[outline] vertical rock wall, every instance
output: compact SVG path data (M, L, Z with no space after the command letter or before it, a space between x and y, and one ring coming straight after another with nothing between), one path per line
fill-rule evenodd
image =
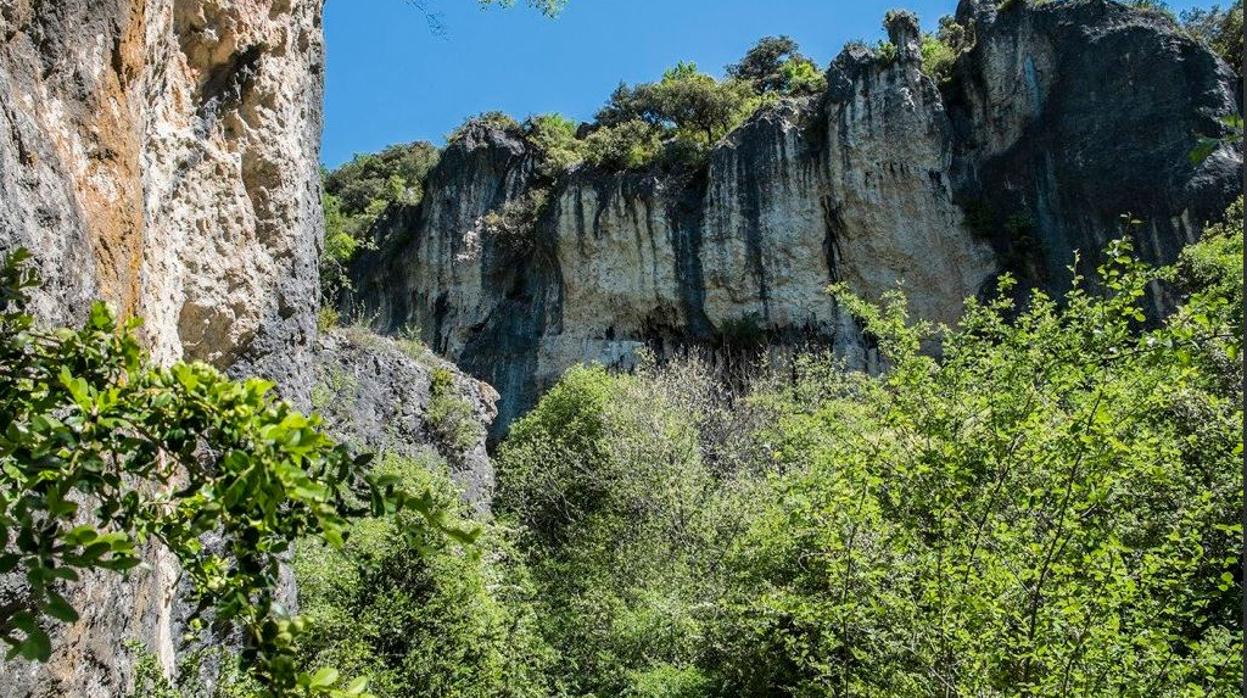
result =
M479 124L450 146L429 179L421 207L392 207L374 229L378 249L362 256L352 270L357 291L343 305L384 332L418 329L430 345L500 391L495 438L572 364L593 361L626 368L646 344L662 353L692 344L720 348L741 331L761 333L769 341L830 345L852 365L871 369L876 359L856 324L823 291L835 280L871 299L899 286L906 291L915 317L951 323L960 315L964 299L989 290L997 274L1007 271L1056 294L1066 290L1075 250L1092 269L1105 242L1122 234L1122 213L1145 222L1130 231L1144 260L1165 264L1238 194L1242 148L1225 146L1199 166L1186 157L1201 135L1221 135L1220 118L1239 110L1232 72L1162 15L1103 0L1039 4L963 1L957 17L977 43L957 60L951 80L938 85L922 71L920 26L908 12L888 15L894 56L851 45L833 62L821 100L789 100L759 113L713 148L708 164L692 171L604 172L582 166L563 173L522 251L480 224L481 217L541 184L533 175L540 154L518 134Z
M321 223L317 156L321 123L322 0L57 0L5 0L0 11L0 251L26 245L35 255L46 283L36 302L42 319L65 322L81 315L91 297L105 297L126 314L142 314L149 343L161 359L201 359L240 372L261 372L276 378L290 397L304 400L311 381L300 355L308 350L314 327L317 249Z
M203 359L237 374L263 374L277 381L284 395L303 405L309 399L321 223L317 153L321 128L322 0L0 0L0 254L21 245L33 251L45 281L34 306L41 321L60 324L80 320L91 298L105 297L124 313L144 316L146 339L159 360ZM133 669L125 641L141 639L168 669L174 663L176 565L153 547L150 569L121 579L111 574L86 579L74 589L84 618L64 631L51 662L40 667L16 661L0 665L0 696L112 696L124 694Z

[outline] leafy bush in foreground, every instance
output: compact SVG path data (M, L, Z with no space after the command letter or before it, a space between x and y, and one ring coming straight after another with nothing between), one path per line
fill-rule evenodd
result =
M176 364L166 369L149 364L134 335L137 321L119 327L104 303L95 303L82 329L40 330L26 310L27 292L37 281L22 250L8 256L0 268L0 498L0 572L20 575L26 585L5 593L0 606L0 636L11 648L7 656L44 662L52 652L53 623L73 623L80 616L72 601L81 571L105 570L123 573L139 565L144 545L161 544L175 556L200 605L218 631L241 630L240 663L268 694L361 694L363 682L339 689L335 671L301 672L292 647L304 621L288 614L276 598L281 560L295 538L310 536L340 547L351 516L403 511L416 514L397 533L420 538L440 529L468 540L470 533L446 525L431 499L412 496L393 479L365 472L366 458L357 458L322 434L318 423L270 396L271 385L257 379L236 383L204 364ZM207 533L220 537L220 545L205 545Z

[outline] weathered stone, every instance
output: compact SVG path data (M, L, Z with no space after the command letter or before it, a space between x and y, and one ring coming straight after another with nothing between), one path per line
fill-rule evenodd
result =
M493 465L486 451L485 427L495 419L498 394L487 384L463 375L457 368L417 342L392 340L354 327L322 335L319 340L312 398L314 409L325 418L329 431L337 438L362 452L389 453L412 458L431 448L448 463L451 479L458 485L466 502L480 513L489 512L494 485ZM462 401L470 408L468 424L460 425L476 435L469 445L446 438L443 427L456 425L438 425L430 414L436 370L451 376L449 399Z
M78 322L93 298L104 297L125 314L143 316L145 340L158 360L201 359L240 375L261 374L276 381L285 397L306 406L310 391L321 221L317 154L321 124L322 0L55 0L0 0L0 255L20 245L31 250L46 281L34 300L37 317L48 324ZM89 575L72 589L83 618L59 635L51 662L41 666L14 660L0 665L0 696L116 696L127 692L134 660L124 643L140 639L167 669L173 669L178 631L177 565L155 544L148 555L151 570L136 570L123 580L113 573Z
M549 208L531 229L533 253L514 255L479 226L479 218L541 183L533 177L535 153L517 136L481 127L451 146L430 178L422 207L393 207L374 229L379 249L362 257L352 270L359 292L344 304L386 333L418 327L431 346L501 392L495 437L573 363L593 361L626 368L642 345L662 352L687 344L715 345L736 328L751 324L773 340L828 343L855 366L871 368L875 361L858 328L823 291L830 281L841 281L870 299L902 286L917 317L950 323L959 316L964 299L983 292L1003 269L1022 274L1026 283L1062 292L1069 282L1063 271L1079 248L1090 264L1128 211L1146 222L1135 238L1146 260L1165 263L1236 195L1242 152L1226 146L1197 168L1186 158L1199 133L1220 134L1217 117L1235 112L1234 87L1229 69L1158 15L1099 0L1076 0L1033 7L1020 1L997 13L994 3L962 2L958 15L978 44L957 61L952 81L939 87L922 72L917 19L905 12L889 15L888 30L898 52L889 60L860 45L848 46L828 70L828 90L821 100L789 101L755 116L716 146L705 169L669 176L574 169L554 185Z

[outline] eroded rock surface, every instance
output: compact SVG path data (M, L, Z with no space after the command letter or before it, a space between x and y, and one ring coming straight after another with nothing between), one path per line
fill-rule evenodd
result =
M964 299L986 291L1002 270L1020 274L1025 284L1063 292L1075 249L1091 267L1105 242L1121 234L1120 216L1128 212L1145 223L1131 231L1145 260L1165 263L1237 194L1242 150L1225 146L1197 168L1187 160L1199 134L1221 134L1219 118L1238 109L1232 72L1163 17L1102 0L1078 0L1031 7L1020 1L997 13L994 2L963 2L957 15L978 42L957 61L952 80L940 86L922 72L918 24L911 14L896 13L888 26L896 57L889 60L862 46L849 47L832 63L823 99L787 102L755 116L716 147L706 168L677 174L611 173L580 167L561 176L524 249L480 225L481 217L534 187L537 154L517 135L479 124L450 146L429 179L421 206L391 208L374 229L377 247L354 266L356 292L343 306L385 332L419 330L428 344L501 392L496 436L571 364L592 361L627 367L643 345L664 352L690 344L721 345L744 327L776 341L819 342L833 347L853 365L870 369L875 360L859 329L823 291L836 280L872 299L900 285L908 294L915 316L944 322L958 318Z
M312 401L314 409L325 418L330 434L363 452L386 453L417 459L430 451L447 464L450 476L462 491L464 499L479 513L489 512L494 486L494 468L486 450L486 427L495 419L498 395L491 386L467 376L418 342L382 337L358 328L350 328L326 333L319 338Z
M277 381L284 396L306 407L310 394L321 221L317 154L321 126L322 0L0 0L0 254L21 245L32 251L46 282L36 298L35 313L46 323L77 323L94 297L105 297L124 313L144 316L146 340L158 360L204 359L237 375L262 375ZM83 618L58 637L53 660L41 667L17 661L0 664L0 696L123 696L133 675L133 657L125 642L139 639L168 670L174 666L179 631L175 565L161 549L151 549L150 566L122 580L111 573L85 579L74 591Z

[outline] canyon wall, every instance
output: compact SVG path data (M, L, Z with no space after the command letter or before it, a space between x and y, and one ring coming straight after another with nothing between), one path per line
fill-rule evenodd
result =
M33 252L44 282L35 299L36 315L47 324L79 321L93 297L106 298L125 315L142 315L144 340L159 360L204 360L238 375L262 374L278 382L284 396L306 406L309 397L318 282L316 263L321 234L318 163L323 53L320 0L6 0L0 1L0 254L21 245ZM0 666L0 695L114 696L124 693L133 668L127 640L141 640L166 668L174 666L181 611L176 602L177 567L164 551L152 545L148 569L121 579L111 573L89 576L73 590L83 617L59 636L52 661L43 666L12 661Z
M998 12L994 3L964 1L958 9L958 20L977 41L957 61L950 81L937 85L922 69L919 28L912 15L895 14L887 26L896 55L885 57L862 45L847 47L829 68L827 92L819 99L789 100L756 115L715 147L706 166L682 172L608 172L581 165L560 175L524 246L482 224L483 217L539 186L539 153L519 134L478 122L452 143L428 179L420 206L392 206L373 228L375 248L358 258L352 270L355 290L342 307L386 333L418 331L434 349L496 387L501 395L495 438L572 364L586 361L627 368L645 345L663 354L691 346L722 348L742 333L760 334L772 343L815 343L834 348L853 367L876 369L878 359L856 324L823 291L834 280L873 300L897 286L907 292L915 316L949 323L957 318L965 298L988 292L1002 270L1022 277L1022 287L1067 288L1075 249L1091 267L1106 241L1123 233L1122 213L1144 222L1130 230L1144 259L1166 263L1237 195L1242 149L1226 145L1198 166L1187 159L1199 136L1224 133L1219 117L1238 112L1237 88L1230 70L1161 15L1101 0L1078 0L1034 6L1019 1Z
M44 282L34 295L35 316L46 325L78 323L94 298L105 298L124 315L143 317L143 339L157 361L206 361L236 376L260 375L276 382L281 396L306 409L334 378L350 374L349 390L322 407L333 435L356 446L411 455L434 446L477 510L487 510L494 476L481 427L493 417L493 390L433 357L417 362L380 337L317 336L318 268L322 236L319 163L324 55L321 0L0 0L0 255L20 246L30 249ZM147 551L148 564L123 578L111 573L88 575L68 592L83 618L59 632L52 660L43 665L14 660L0 664L0 696L117 696L129 691L139 652L150 653L168 674L195 645L181 641L188 614L175 561L155 543ZM461 402L460 418L470 421L456 442L442 445L428 415L433 372L448 376L448 398ZM0 600L22 593L24 581L0 574Z

